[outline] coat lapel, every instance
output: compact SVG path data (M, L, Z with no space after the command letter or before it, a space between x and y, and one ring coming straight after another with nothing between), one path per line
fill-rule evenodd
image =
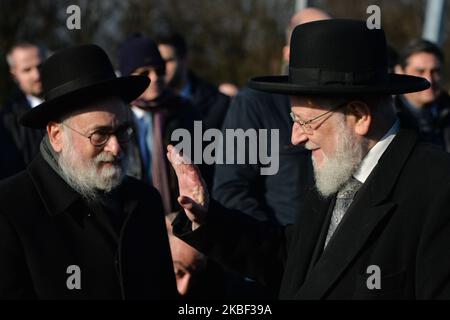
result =
M325 242L328 231L329 225L326 221L330 221L334 206L335 206L336 201L335 197L332 197L330 201L328 202L329 204L325 215L323 220L322 220L320 233L318 239L315 244L315 247L311 262L309 266L308 273L309 274L312 272L313 268L321 256L323 252Z
M295 299L320 299L325 297L328 292L362 249L377 226L394 211L396 204L387 200L405 163L417 142L417 136L414 132L406 130L400 130L396 137L381 158L377 166L361 188L332 239L320 257L320 252L323 248L324 227L322 228L321 237L316 238L315 256L319 256L317 263L311 268L303 284L295 295ZM330 215L323 215L322 224L328 225Z
M315 190L311 190L305 199L303 207L309 210L302 211L295 225L291 226L288 233L288 244L289 258L286 264L280 292L280 299L290 299L299 289L308 271L312 267L314 259L313 256L317 240L320 236L321 230L331 202L331 198L325 199L321 197Z
M114 241L116 245L120 242L123 231L129 218L131 217L138 207L139 201L136 194L132 191L136 189L129 183L129 179L126 177L121 186L119 191L117 192L117 196L121 198L122 215L115 218L120 220L120 222L116 221L114 223L109 215L114 214L111 212L107 212L105 208L98 204L91 204L91 206L98 218L98 221L100 225L104 230Z
M27 171L49 215L54 216L67 211L69 207L81 199L80 195L67 184L47 163L39 152L36 157L27 168Z
M323 297L330 288L338 279L362 248L374 229L387 214L391 212L396 206L392 203L388 203L375 208L371 208L353 215L342 227L339 235L329 243L326 249L314 267L303 285L295 297L301 299L319 299Z

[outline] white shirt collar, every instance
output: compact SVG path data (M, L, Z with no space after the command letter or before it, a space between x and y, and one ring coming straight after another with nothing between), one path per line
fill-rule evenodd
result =
M43 100L37 97L30 95L26 95L27 100L29 104L31 107L32 108L33 108L42 103L43 101Z
M140 108L136 107L137 106L132 106L131 108L137 119L140 119L144 117L145 113L145 111Z
M368 153L361 162L360 166L356 172L353 176L362 183L364 183L377 164L379 160L390 144L398 132L400 127L400 123L398 119L397 119L394 124L384 136L375 145Z

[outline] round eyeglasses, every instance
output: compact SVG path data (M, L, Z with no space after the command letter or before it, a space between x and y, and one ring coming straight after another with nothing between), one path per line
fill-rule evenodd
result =
M344 102L344 103L338 105L338 106L334 107L327 111L311 119L304 121L301 120L295 113L291 112L290 113L291 119L292 119L294 123L298 123L301 127L304 133L308 134L312 134L315 129L318 127L314 128L310 124L319 119L323 117L328 114L330 114L338 109L343 107L347 105L348 103L349 102ZM322 125L328 118L321 123Z
M109 140L112 135L114 135L120 144L125 144L129 142L134 132L133 128L129 125L124 125L119 127L115 130L111 131L112 130L108 130L100 129L95 131L89 135L86 135L82 133L63 123L61 124L82 136L89 139L91 144L95 147L103 147Z

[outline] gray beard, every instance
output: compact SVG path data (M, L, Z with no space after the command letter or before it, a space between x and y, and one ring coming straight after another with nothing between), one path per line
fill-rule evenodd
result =
M317 191L322 197L326 198L338 192L342 187L352 176L356 171L369 150L368 146L368 142L365 138L361 143L342 122L337 135L338 139L336 146L336 150L332 157L325 157L322 166L318 169L313 157L313 165Z
M124 179L127 166L127 157L123 156L119 158L113 156L107 153L103 152L98 155L93 159L86 161L80 159L79 154L73 151L75 150L69 147L62 150L58 157L57 161L60 168L63 179L84 198L91 201L95 201L103 199L105 194L109 193L119 186ZM115 162L113 166L99 170L99 164L104 161ZM70 145L70 143L65 145Z

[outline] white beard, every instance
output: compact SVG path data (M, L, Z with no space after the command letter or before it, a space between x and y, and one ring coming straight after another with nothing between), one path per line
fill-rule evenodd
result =
M79 153L75 152L71 142L71 137L64 133L65 141L64 145L68 147L64 147L58 158L58 164L66 181L84 198L91 200L97 199L100 193L107 193L119 186L124 179L127 165L126 156L116 157L106 152L100 153L93 159L87 161L81 158ZM115 163L107 168L99 168L101 162L113 162Z
M313 164L316 186L321 196L325 198L339 191L339 190L352 176L355 173L368 151L368 142L365 138L363 141L359 141L345 125L343 122L338 122L338 131L336 135L337 139L335 152L331 157L327 157L324 153L323 163L319 169L313 158Z

